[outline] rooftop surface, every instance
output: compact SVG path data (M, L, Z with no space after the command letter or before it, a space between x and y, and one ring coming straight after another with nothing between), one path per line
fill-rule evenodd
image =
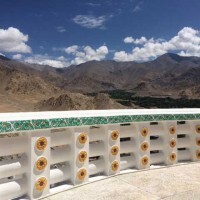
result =
M158 200L162 199L167 200L200 200L200 163L189 163L191 164L186 164L154 169L150 170L124 174L102 180L71 189L67 191L59 193L44 199L47 200L111 200Z

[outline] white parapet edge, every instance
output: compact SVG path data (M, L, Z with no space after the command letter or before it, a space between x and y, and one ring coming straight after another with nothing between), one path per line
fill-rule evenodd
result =
M195 108L189 109L185 108L183 109L133 109L105 110L86 110L66 111L62 111L56 112L58 111L42 112L29 112L9 113L1 113L0 116L0 122L13 121L27 120L44 119L70 118L91 117L102 117L113 116L134 115L153 115L158 114L160 115L169 114L173 115L178 114L200 114L200 110L199 108Z

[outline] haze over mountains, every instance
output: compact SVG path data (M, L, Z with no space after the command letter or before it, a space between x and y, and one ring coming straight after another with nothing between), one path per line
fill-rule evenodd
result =
M65 68L55 68L48 66L33 64L23 63L12 60L0 55L0 112L19 111L50 110L92 109L125 108L127 106L122 105L114 99L109 98L109 91L118 90L127 91L132 93L138 97L163 97L194 99L200 99L200 57L184 57L174 54L169 53L161 56L153 61L143 63L127 62L103 61L92 61L82 64ZM88 95L88 93L96 93L93 95ZM131 107L139 107L132 104Z

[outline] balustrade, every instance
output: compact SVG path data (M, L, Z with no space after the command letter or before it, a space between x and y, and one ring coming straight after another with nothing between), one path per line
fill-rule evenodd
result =
M162 110L154 109L149 110L120 110L86 111L48 112L34 113L12 113L0 114L0 200L13 199L24 196L30 199L39 199L79 185L122 173L140 170L146 170L156 166L161 167L188 162L195 162L200 161L200 109L166 109Z

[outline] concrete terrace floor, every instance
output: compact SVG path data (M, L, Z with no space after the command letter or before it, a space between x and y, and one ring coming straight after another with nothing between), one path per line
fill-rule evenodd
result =
M49 197L44 200L157 200L161 199L166 200L200 200L200 163L189 163L191 164L186 164L154 169L145 171L142 171L124 174L105 179L88 184L65 191Z

